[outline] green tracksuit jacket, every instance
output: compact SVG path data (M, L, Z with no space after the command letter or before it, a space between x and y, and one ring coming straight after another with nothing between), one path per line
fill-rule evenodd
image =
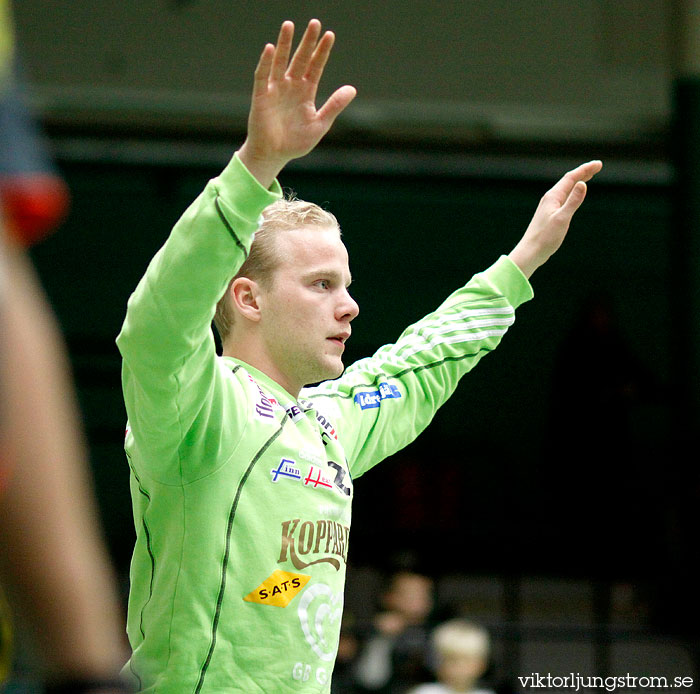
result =
M340 379L303 390L298 401L260 371L234 359L217 357L210 325L216 304L247 253L262 210L280 195L279 184L265 191L235 156L220 176L212 180L179 220L130 299L125 321L117 342L123 357L123 387L128 419L126 450L130 468L136 542L132 563L127 632L134 652L125 670L143 692L272 694L328 692L339 636L354 479L413 440L455 388L460 377L497 345L514 318L514 308L531 296L530 285L515 265L505 256L453 294L437 310L406 330L395 344L382 347L374 356L351 365Z

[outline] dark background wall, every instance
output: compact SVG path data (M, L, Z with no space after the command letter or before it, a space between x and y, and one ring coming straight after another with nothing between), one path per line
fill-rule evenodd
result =
M337 46L325 73L324 92L346 82L356 85L361 96L346 114L336 132L391 133L423 139L428 135L460 141L488 137L584 140L637 141L661 132L671 112L671 96L667 88L673 73L672 58L678 48L676 20L687 12L682 2L658 0L596 0L574 4L560 0L467 0L355 1L351 6L340 0L233 2L226 0L127 0L123 2L74 0L67 6L44 0L24 0L15 3L19 39L25 47L35 89L48 113L64 122L125 123L137 118L161 129L165 124L214 129L241 125L247 112L251 71L265 42L274 40L282 19L292 19L301 27L314 15L337 33Z

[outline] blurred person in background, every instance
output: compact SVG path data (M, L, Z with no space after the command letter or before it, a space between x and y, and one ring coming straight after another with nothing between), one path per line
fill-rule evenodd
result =
M431 615L434 605L434 582L431 577L412 570L400 570L390 575L387 586L381 596L381 611L374 617L371 629L365 636L354 667L355 680L361 691L375 692L383 694L399 694L414 685L427 680L430 676L428 643L431 626Z
M88 459L62 336L25 249L54 230L65 212L67 203L66 185L55 174L37 136L38 131L19 95L15 74L15 55L9 3L0 0L0 577L7 599L0 600L0 678L12 677L14 627L33 636L37 652L37 677L44 681L46 693L115 694L128 691L118 673L127 651L122 611L110 562L101 535L88 466Z
M490 652L490 637L485 628L473 622L463 619L453 619L436 626L431 635L431 651L435 660L435 670L436 682L422 684L409 690L408 694L494 694L493 690L479 687L479 681L488 668Z
M354 672L354 664L357 657L359 645L359 635L356 620L353 614L346 609L343 614L336 658L331 685L331 694L359 694L355 683Z

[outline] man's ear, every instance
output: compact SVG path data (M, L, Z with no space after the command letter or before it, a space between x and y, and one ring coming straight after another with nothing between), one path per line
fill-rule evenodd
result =
M239 277L232 282L229 288L230 298L237 313L241 314L245 318L257 323L260 319L260 309L258 299L260 292L258 283L251 279L246 277Z

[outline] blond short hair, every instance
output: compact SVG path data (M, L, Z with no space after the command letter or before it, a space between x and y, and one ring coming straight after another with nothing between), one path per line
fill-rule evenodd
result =
M228 294L231 283L239 277L247 277L265 286L270 286L275 270L279 265L281 259L277 253L275 239L278 233L303 228L336 228L340 235L340 228L336 217L330 212L313 203L297 199L292 193L266 207L262 214L260 225L256 233L247 258L229 284L226 291L217 304L214 319L214 324L221 340L225 341L231 331L234 321L234 314Z
M465 619L456 618L443 623L435 628L432 634L432 639L434 650L439 659L453 655L462 655L487 660L490 652L490 638L486 629L480 625Z

